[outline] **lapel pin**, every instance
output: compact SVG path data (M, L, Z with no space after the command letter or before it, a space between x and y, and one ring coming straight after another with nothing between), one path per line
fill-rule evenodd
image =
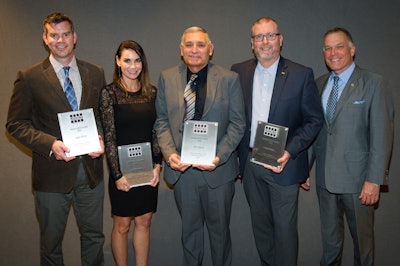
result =
M282 70L281 75L285 75L286 73L287 72L283 71Z

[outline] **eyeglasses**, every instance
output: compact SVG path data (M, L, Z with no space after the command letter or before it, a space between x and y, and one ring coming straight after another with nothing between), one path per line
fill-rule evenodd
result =
M277 36L282 35L279 33L267 33L265 34L259 34L251 36L254 40L254 41L258 42L262 42L264 38L265 37L268 41L272 41L276 39Z

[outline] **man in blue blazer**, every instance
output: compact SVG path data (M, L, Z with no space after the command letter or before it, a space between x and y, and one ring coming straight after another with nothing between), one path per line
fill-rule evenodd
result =
M316 186L320 209L321 228L323 247L323 255L321 259L321 265L340 265L342 254L344 238L344 223L343 218L345 214L353 240L354 252L354 265L374 265L374 208L379 199L380 187L384 182L385 174L388 168L392 149L393 129L393 105L387 85L381 76L359 68L353 61L356 49L350 34L345 28L335 28L326 32L324 36L323 50L326 65L331 71L316 80L319 89L324 110L329 104L335 77L338 77L338 100L331 119L328 118L329 111L326 112L324 125L313 146L312 155L316 160Z
M69 149L62 140L57 114L73 110L66 96L64 82L66 78L63 67L68 66L70 79L73 85L79 109L93 108L97 122L99 134L102 134L98 113L99 91L105 84L104 72L102 68L75 58L74 51L77 39L71 19L66 15L58 12L47 15L43 22L43 40L50 53L49 57L43 61L18 73L11 98L6 125L9 134L32 151L32 184L34 191L36 211L40 228L40 253L41 265L63 265L62 242L71 206L73 205L74 211L81 236L81 251L82 265L104 265L103 252L104 235L102 231L103 219L103 201L104 195L103 160L104 144L99 135L102 150L77 157L67 157L66 153Z
M296 265L298 249L297 214L297 208L299 185L308 177L309 171L307 150L318 133L323 123L323 115L317 89L311 69L295 63L280 56L283 38L279 31L278 24L272 18L260 18L252 25L251 34L251 45L256 58L232 66L232 70L239 73L240 80L244 95L246 116L246 131L239 147L240 166L243 177L244 188L250 208L255 241L262 265ZM283 156L277 160L281 167L277 168L256 164L250 161L258 120L284 126L289 128L285 150Z
M229 225L230 221L232 201L235 189L234 181L239 172L236 149L243 135L245 126L244 105L238 75L231 71L209 62L214 50L214 47L207 32L203 29L198 27L192 27L185 30L182 36L180 48L183 64L162 71L159 81L156 102L157 118L155 124L160 148L167 163L164 174L167 181L174 186L174 193L177 206L181 216L182 224L183 265L201 265L203 257L204 222L206 223L209 235L213 265L231 265L232 257L232 251ZM193 73L198 77L194 80L195 104L194 120L218 122L216 155L212 165L195 164L191 165L181 162L181 155L183 132L183 122L186 117L184 96L185 86Z

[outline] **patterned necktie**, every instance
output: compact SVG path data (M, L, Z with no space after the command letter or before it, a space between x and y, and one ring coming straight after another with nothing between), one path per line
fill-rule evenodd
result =
M69 77L69 71L70 67L68 66L64 67L63 68L65 74L64 89L64 91L66 96L73 110L74 111L78 110L77 98L76 97L72 82L71 81Z
M326 115L328 123L330 124L332 120L333 116L335 112L336 106L338 99L338 92L339 88L338 84L339 78L338 76L334 76L333 79L334 79L333 86L328 99L326 109Z
M192 74L189 81L186 86L184 92L184 97L186 105L186 107L184 121L192 119L194 116L195 112L196 92L192 88L193 81L197 78L197 75L196 74Z

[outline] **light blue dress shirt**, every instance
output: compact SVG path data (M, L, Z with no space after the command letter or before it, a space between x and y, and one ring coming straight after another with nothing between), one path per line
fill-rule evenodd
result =
M338 100L339 100L342 93L355 68L355 63L353 62L347 69L337 76L339 77L338 85L339 90L338 91ZM333 72L332 72L329 78L325 88L322 95L322 103L325 114L326 112L326 108L328 99L333 86L333 77L337 75Z
M80 104L82 93L82 85L81 78L77 64L75 55L69 65L70 67L69 73L69 77L71 81L74 88L75 93L77 100L78 108ZM64 85L65 78L65 74L63 68L64 66L53 57L53 55L50 55L49 58L50 61L63 89L64 90L65 90Z
M250 138L250 147L253 147L255 138L258 121L268 122L270 107L271 100L274 86L277 69L279 61L279 57L269 68L265 68L259 63L258 63L254 72L253 84L252 107L251 135Z

